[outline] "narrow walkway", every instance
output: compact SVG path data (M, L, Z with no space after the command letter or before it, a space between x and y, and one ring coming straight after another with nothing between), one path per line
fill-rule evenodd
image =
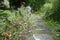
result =
M33 19L35 21L36 25L32 27L32 31L31 29L32 32L32 36L27 39L29 40L53 40L52 36L48 33L50 32L48 29L44 24L44 22L39 15L35 15Z

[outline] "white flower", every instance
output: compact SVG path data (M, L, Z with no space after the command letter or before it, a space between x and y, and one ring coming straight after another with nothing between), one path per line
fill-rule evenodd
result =
M9 1L8 0L4 0L4 5L8 8L10 8Z
M26 8L28 12L31 12L31 8L32 7L28 6Z

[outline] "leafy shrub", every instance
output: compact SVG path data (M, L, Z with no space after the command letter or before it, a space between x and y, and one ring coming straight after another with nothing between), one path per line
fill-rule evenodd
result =
M0 11L0 36L1 34L0 39L2 40L2 39L6 40L4 38L6 38L6 39L7 40L7 37L9 39L13 40L17 40L21 39L22 40L23 37L22 36L27 32L28 33L32 26L32 22L30 21L33 21L31 15L30 16L29 11L28 13L25 7L21 7L20 9L22 10L14 11L12 12L8 10ZM33 24L34 24L34 23L33 22Z

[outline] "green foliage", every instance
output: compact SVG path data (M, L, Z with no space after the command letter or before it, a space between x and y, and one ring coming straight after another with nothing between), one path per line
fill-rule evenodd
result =
M60 31L56 31L59 30L60 30L60 23L57 22L59 21L55 21L50 19L49 20L45 20L46 22L45 23L51 31L51 34L54 39L55 40L60 40Z
M45 12L51 9L52 9L52 4L50 3L45 3L43 7L40 9L44 12Z
M60 5L60 0L58 0L54 2L53 7L52 13L54 13L50 16L48 16L54 19L56 21L60 21L60 7L59 3Z
M22 34L23 36L26 31L29 32L26 30L30 30L33 24L34 26L35 23L33 19L35 15L31 14L33 15L30 15L26 8L22 5L20 9L18 11L14 10L13 11L12 13L10 10L0 10L0 35L0 40L3 40L1 39L5 38L6 35L4 36L1 35L5 32L11 32L11 40L17 40L23 38L22 36ZM53 30L58 29L60 29L60 22L59 24L60 20L60 0L26 0L26 5L28 5L32 7L32 9L36 11L37 9L38 11L34 13L39 14L40 14L40 16L44 17L46 21L46 25L47 24L49 29ZM57 36L56 38L54 37L56 40L60 40ZM8 9L0 6L0 9L2 8L3 9ZM11 1L13 0L9 0ZM18 0L14 0L16 1ZM54 36L56 36L55 34ZM53 32L53 34L54 34L54 33Z
M8 35L6 35L2 36L2 35L5 31L5 35L7 32L11 32L11 40L16 40L21 39L22 40L23 37L22 37L26 31L28 34L28 30L30 30L32 26L33 23L34 25L34 23L30 21L33 21L32 16L33 15L30 15L27 11L25 7L21 7L21 9L20 10L11 12L12 11L6 10L0 11L0 36L1 34L0 39L2 40L4 38L6 38L4 37ZM5 40L6 39L4 39L4 40Z
M45 16L46 19L50 19L49 18L54 20L55 21L59 21L60 19L60 8L59 10L60 6L59 3L60 5L60 0L45 0L45 4L41 7L41 10L40 10L44 18Z
M27 5L30 5L31 6L33 10L40 10L40 9L43 5L45 2L45 0L27 0Z

